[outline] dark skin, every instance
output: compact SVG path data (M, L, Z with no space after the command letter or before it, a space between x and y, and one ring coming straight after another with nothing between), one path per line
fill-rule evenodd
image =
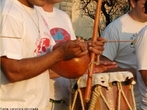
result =
M35 6L33 5L40 6L44 6L46 2L46 0L18 0L19 2L26 6L33 8Z
M96 49L93 48L93 51L97 52L96 51L99 53L99 56L104 49L105 48L101 48L104 44L103 40L104 42L104 39L102 38L98 38L97 41L93 42L94 41L88 41L87 43L90 48L88 49L92 49L91 47L96 47L94 48ZM102 63L101 61L100 65L96 66L95 72L98 72L96 73L101 72L102 72L110 68L116 68L117 67L116 63L112 62L113 63L109 62L104 62ZM48 12L52 12L55 4L60 2L60 0L47 0L46 4L43 6L44 11ZM61 76L59 75L53 71L51 69L50 71L50 78L56 78ZM77 40L79 39L83 39L79 37L78 36ZM101 47L96 46L98 45L101 46ZM84 50L83 48L82 50Z
M100 73L112 68L116 68L117 66L118 65L114 62L102 61L101 60L99 65L95 65L94 72L95 73ZM100 50L102 50L98 52L99 54L97 55L101 55L101 51L102 52L104 48L97 47L97 46L98 44L102 46L103 44L104 46L104 39L102 38L98 38L98 41L101 41L101 43L99 43L96 41L88 41L89 49L89 50L93 48L90 46L96 47L98 48L92 50L97 50L95 51ZM60 76L61 75L59 75L53 71L51 69L50 71L50 78L56 78ZM82 38L77 38L77 40L80 40ZM84 42L84 40L80 41L83 42Z
M91 51L97 54L101 53L101 52L103 49L103 43L101 42L102 38L98 43L92 43L88 51L87 46L87 44L82 42L79 40L74 40L72 41L70 40L66 42L61 46L52 52L50 53L48 53L40 57L28 58L23 58L19 60L15 59L8 58L7 56L2 56L1 59L1 66L2 70L7 78L10 82L15 82L29 79L35 77L39 75L43 72L47 70L53 65L59 62L59 61L80 57L88 53L89 50ZM19 0L19 2L28 7L33 8L34 6L34 4L38 6L43 6L46 1L47 0ZM81 52L81 48L82 48L86 49L84 51L82 50Z
M71 40L67 41L58 48L52 52L40 57L30 58L26 58L19 60L12 59L8 58L5 56L1 57L1 65L2 69L6 76L11 82L15 82L32 78L36 76L49 69L51 66L60 61L77 57L80 57L88 53L89 50L94 52L98 54L102 53L103 47L103 42L97 44L97 42L93 43L91 42L89 49L88 51L87 48L87 44L82 41L83 42L79 42L79 40L69 41ZM81 51L81 47L86 49Z
M95 65L94 72L95 74L100 73L101 73L108 70L113 68L117 68L117 66L115 62L109 62L105 61L107 62L103 61L102 62L101 60L99 65ZM53 71L51 69L50 71L50 78L57 78L61 76L59 75ZM87 74L87 73L88 72L84 73Z
M121 71L131 71L129 72L133 73L134 78L136 79L136 69L134 68L122 68L118 66L117 68L111 68L105 71L108 72ZM112 62L114 62L110 60L104 56L102 56L99 58L103 61Z
M81 52L81 46L78 42L74 41L68 41L59 48L52 52L40 57L29 58L25 58L20 60L11 59L6 57L7 56L2 56L1 59L1 67L3 71L7 77L11 82L15 82L32 78L38 75L47 70L53 65L58 62L64 60L69 59L75 57L80 57L86 54L87 54L88 51L86 50L83 52Z
M111 68L116 68L117 66L115 62L100 62L100 65L97 65L95 69L95 72L98 73L99 73ZM98 41L88 41L87 43L90 48L88 49L92 49L91 46L93 47L97 47L98 48L94 48L96 49L92 51L96 51L95 52L99 50L101 50L98 52L100 56L101 54L101 53L104 49L105 48L98 47L96 46L98 45L103 46L104 44L105 39L99 37L97 40ZM49 12L49 13L52 12L55 4L61 2L61 0L47 0L46 4L43 6L44 11ZM61 76L57 74L54 72L54 71L50 70L50 78L56 78ZM77 39L83 39L79 37L78 37Z
M88 43L88 49L87 47L87 43L83 42L83 40L79 39L70 41L72 40L67 41L58 48L52 52L51 53L47 53L44 55L39 57L25 58L20 59L20 60L8 58L7 56L1 56L1 68L7 78L10 82L15 82L29 79L35 77L39 75L43 72L47 70L52 66L57 63L63 60L71 59L73 58L77 58L81 57L85 55L90 51L96 53L94 54L100 55L102 52L104 48L104 41L103 43L104 38L98 38L97 41ZM46 3L46 0L19 0L19 2L28 7L32 8L35 6L33 5L42 6ZM62 77L62 74L61 75Z
M145 85L146 85L147 88L147 70L140 70L141 75Z

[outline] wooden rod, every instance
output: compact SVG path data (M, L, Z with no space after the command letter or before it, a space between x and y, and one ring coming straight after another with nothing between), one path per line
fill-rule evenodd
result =
M105 40L101 42L105 43L109 43L122 42L137 42L137 40ZM91 42L93 41L84 41L87 43Z
M91 56L91 61L90 63L88 71L87 84L85 94L85 101L88 102L89 102L90 98L91 98L91 94L92 82L92 77L94 66L94 65L95 64L91 63L92 62L94 62L96 57L96 55L92 52L91 51L91 55L90 58ZM92 41L96 41L98 36L98 31L100 19L101 8L102 0L98 0L95 14L94 26L93 31Z
M137 42L137 40L105 40L104 42L108 43L119 42Z

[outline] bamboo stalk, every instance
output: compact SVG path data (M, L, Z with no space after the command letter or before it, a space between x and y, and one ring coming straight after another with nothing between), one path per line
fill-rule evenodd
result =
M98 30L100 18L101 8L102 0L98 0L96 10L94 24L93 32L92 41L96 41L98 36ZM86 102L89 102L91 95L92 81L92 77L94 66L94 64L92 63L90 64L90 68L88 70L87 87L86 85L85 99ZM92 51L91 54L91 62L92 62L94 62L96 57L96 56ZM98 59L99 60L99 56ZM99 63L99 61L97 62Z

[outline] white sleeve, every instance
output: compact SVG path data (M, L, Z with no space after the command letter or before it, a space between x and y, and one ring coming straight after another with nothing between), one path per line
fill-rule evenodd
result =
M135 44L136 56L137 60L138 70L147 70L147 50L146 52L147 45L146 47L147 41L147 25L146 27L142 29L139 33L137 40L137 42Z
M9 58L20 59L22 56L22 51L23 53L22 49L23 45L22 42L23 42L21 38L23 33L22 28L23 28L22 23L20 20L10 15L6 14L7 15L3 15L2 18L2 27L0 35L1 34L0 40L1 42L1 51L0 56L7 56Z
M106 42L104 46L104 50L102 54L102 55L106 57L112 61L114 60L117 55L117 52L119 48L119 43L118 42L114 43L111 43L107 42L107 44ZM102 35L102 37L103 37L107 40L121 40L119 39L118 38L117 32L118 33L116 28L111 26L113 25L111 24L112 25L108 25L105 29Z

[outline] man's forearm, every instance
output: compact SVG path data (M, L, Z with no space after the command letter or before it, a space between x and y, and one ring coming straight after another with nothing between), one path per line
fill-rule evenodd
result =
M41 74L43 72L47 70L54 64L58 62L59 61L61 61L61 59L58 54L58 50L57 52L53 52L40 57L31 58L21 59L23 60L18 60L10 59L6 57L1 57L1 63L2 69L4 73L11 82L13 82L29 79Z

